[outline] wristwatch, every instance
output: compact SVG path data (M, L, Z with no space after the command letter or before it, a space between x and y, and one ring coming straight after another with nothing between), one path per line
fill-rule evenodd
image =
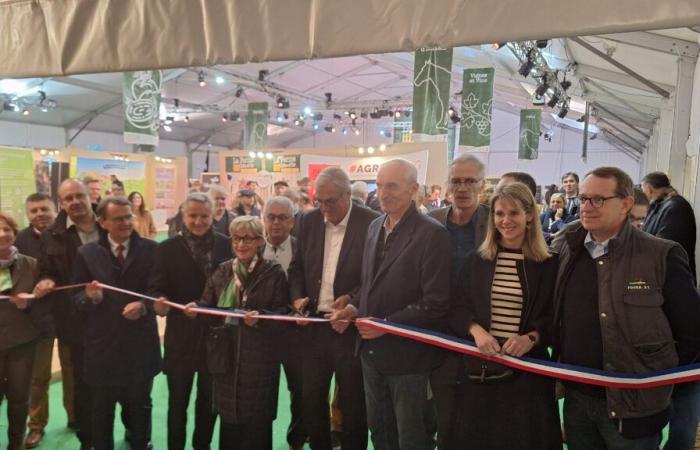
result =
M528 333L526 335L530 341L534 344L538 343L537 342L537 338L532 334Z

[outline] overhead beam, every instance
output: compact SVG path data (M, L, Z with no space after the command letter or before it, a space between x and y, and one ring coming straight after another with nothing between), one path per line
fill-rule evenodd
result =
M620 70L628 74L628 75L665 98L670 98L670 92L644 77L613 58L589 43L578 37L570 37L571 40Z
M613 129L618 133L623 136L631 142L635 144L639 147L645 147L645 144L633 137L628 133L623 130L618 126L612 123L605 119L598 119L598 123L605 125Z
M620 137L608 129L604 128L601 128L604 132L605 135L611 137L620 143L631 149L632 149L641 155L643 152L643 148L640 148Z
M650 138L650 134L639 128L631 123L623 117L612 112L608 109L602 106L598 103L593 103L593 107L602 111L626 125L639 134L648 139Z
M677 56L682 56L697 59L700 52L700 47L697 42L687 41L649 32L642 31L638 32L632 32L609 34L596 35L595 37L635 47Z

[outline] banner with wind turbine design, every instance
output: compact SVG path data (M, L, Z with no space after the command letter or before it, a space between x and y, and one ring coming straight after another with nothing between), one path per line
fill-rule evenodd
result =
M268 102L254 102L248 104L248 110L246 122L246 150L256 150L265 149L267 145L267 132L269 116L268 111Z
M458 144L466 150L473 150L478 147L486 147L490 146L491 131L494 76L494 68L477 68L464 70L461 112L461 125Z
M534 160L538 158L538 149L540 133L541 119L541 109L524 109L520 111L520 125L519 142L518 159Z
M449 94L452 65L452 48L448 49L421 49L415 51L414 60L413 99L412 125L414 142L445 141L448 129L448 111L450 104Z

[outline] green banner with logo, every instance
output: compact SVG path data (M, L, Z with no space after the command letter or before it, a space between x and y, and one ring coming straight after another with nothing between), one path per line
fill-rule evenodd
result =
M449 96L452 62L452 49L420 49L415 52L414 59L413 102L412 123L414 141L418 142L422 141L441 140L435 136L442 136L443 141L447 133L448 111L450 104Z
M26 217L25 206L24 202L27 196L38 190L34 172L32 154L32 150L0 147L0 210L11 215L17 221L19 226L23 228L28 225Z
M519 142L518 159L534 160L538 158L538 150L541 121L541 109L525 109L520 111L520 123Z
M158 145L160 124L159 111L161 99L162 72L158 70L152 71L144 71L124 72L123 77L123 99L125 119L124 130L124 139L125 143L149 146Z
M494 68L479 68L477 69L466 69L463 74L463 84L461 113L460 146L477 147L490 146L494 76Z
M268 114L268 102L255 102L248 104L248 110L246 124L246 144L245 148L249 150L254 150L265 149L267 145L267 130L269 117Z

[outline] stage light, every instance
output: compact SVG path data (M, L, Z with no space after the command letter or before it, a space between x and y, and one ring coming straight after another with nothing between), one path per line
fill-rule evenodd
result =
M174 121L174 117L172 116L166 116L164 123L167 125L169 125L173 123Z
M548 45L548 40L544 39L545 40L536 40L536 44L537 48L542 49L546 48Z
M461 122L461 118L457 115L456 114L452 116L451 119L453 123L458 124Z
M23 117L24 116L28 116L30 114L29 110L25 108L22 112Z
M241 121L241 117L239 113L238 112L234 112L229 115L231 120L234 121L239 122Z
M560 84L563 90L566 91L571 87L571 82L567 80L564 79Z
M215 81L216 83L220 85L224 83L225 81L223 77L221 76L216 76Z
M244 91L242 87L238 87L235 92L235 94L234 94L236 98L240 98L242 95Z
M360 135L360 131L359 129L355 129L354 132L355 135L358 136Z
M277 115L276 119L278 123L280 123L284 122L284 118L282 114L281 113L277 113Z
M40 152L41 155L45 155L47 154L47 150L45 149L41 149Z
M190 120L188 115L186 115L183 120L184 120L185 123L188 123L189 121Z
M382 152L384 152L386 149L387 148L385 144L381 144L379 147L379 151Z
M343 135L347 135L347 130L346 128L342 128L341 131Z
M252 151L250 151L248 155L249 155L250 158L254 158L256 157L256 153Z
M400 110L396 110L394 114L394 117L397 119L401 117L401 115L402 115Z
M227 114L224 113L222 116L222 122L226 123L228 121Z
M273 159L273 157L272 153L269 153L269 152L265 154L265 158L269 160Z
M281 95L278 95L276 100L278 108L283 109L289 108L290 104L288 99L287 99Z
M338 115L340 114L334 113L333 116L334 119L337 120L342 120L342 116Z
M551 108L553 108L559 103L560 97L558 93L556 92L552 94L549 101L547 102L547 106Z
M325 92L326 104L329 109L332 102L332 94L331 92Z
M545 75L542 80L541 84L539 84L535 90L535 94L539 97L541 97L546 93L549 88L549 85L547 81L547 77Z
M507 45L507 43L492 43L491 46L493 49L498 50L499 50Z
M526 77L532 73L533 73L535 64L532 60L532 53L532 49L528 52L527 56L527 60L520 66L518 72L521 76Z
M258 158L263 159L264 157L264 153L262 152L258 152L257 155Z
M163 129L167 132L171 132L172 130L172 129L169 125L165 124L164 126L163 124Z
M559 118L564 119L567 115L569 111L568 106L565 102L561 107L559 112L558 115Z
M354 112L350 112L349 115L349 116L351 120L356 120L357 116L358 115Z
M268 76L269 72L268 70L262 69L264 70L259 70L258 77L259 81L262 82L266 81L266 77Z
M308 116L310 116L312 113L311 107L307 106L303 109L305 115Z
M198 82L200 87L205 87L207 84L203 70L198 73Z
M314 123L313 125L313 129L316 130L320 129L319 128L319 124L318 123Z
M323 120L323 116L324 117L322 113L318 112L318 113L313 114L313 120L318 121L319 121Z
M373 154L375 150L372 146L371 146L367 148L367 153L369 154Z
M363 147L359 147L358 149L358 153L360 154L364 154L364 149Z
M448 116L450 117L454 117L456 113L455 109L451 106L450 106L448 110Z

